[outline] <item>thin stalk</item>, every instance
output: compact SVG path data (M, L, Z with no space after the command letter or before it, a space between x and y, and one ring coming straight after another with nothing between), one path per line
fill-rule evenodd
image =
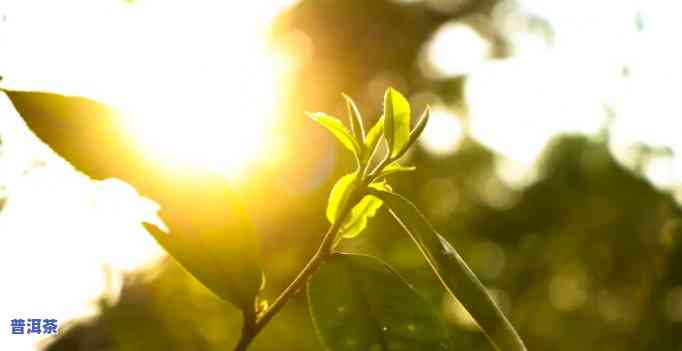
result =
M384 168L396 160L398 158L392 158L387 155L378 166L374 168L370 174L366 175L365 179L363 180L363 184L367 185L370 184L379 177L379 175Z
M313 274L317 271L320 266L330 255L332 251L334 240L337 235L341 225L345 220L350 211L357 201L357 193L352 196L353 201L348 201L342 210L339 217L329 228L322 240L316 252L307 263L292 282L284 290L277 298L271 306L251 325L247 327L247 318L245 317L242 335L234 351L246 351L251 342L281 309L285 306L287 302L301 290Z
M371 153L368 155L366 155L367 157L365 161L366 163L365 167L362 170L362 174L360 175L364 178L368 173L370 169L372 163L371 160L373 160L375 156L379 149L379 145L377 145L381 143L383 137L379 137L379 140L372 150L367 150Z
M330 256L333 250L336 238L341 227L351 210L364 195L364 191L367 185L377 178L382 169L396 159L387 155L368 175L369 163L362 169L361 180L358 187L351 197L351 201L347 202L336 221L331 225L325 234L316 252L293 280L276 299L272 305L257 319L249 319L245 313L244 326L241 337L234 351L246 351L251 342L282 308L286 305L288 301L298 293L326 259ZM248 321L253 320L253 323Z
M256 319L254 314L250 311L244 310L243 313L243 324L241 336L237 345L234 350L237 351L246 351L252 338L253 331L256 323Z
M367 175L365 175L365 179L364 180L367 184L371 183L372 180L374 180L380 171L396 159L390 157L390 155L386 155L384 159Z

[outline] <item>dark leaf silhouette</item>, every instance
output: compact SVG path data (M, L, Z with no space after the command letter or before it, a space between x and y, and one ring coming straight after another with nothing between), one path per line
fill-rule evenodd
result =
M490 296L483 285L453 247L439 234L414 205L410 201L395 193L370 189L370 194L379 197L385 202L391 213L415 242L447 291L459 300L476 320L497 350L512 351L526 351L525 345L511 324Z
M351 254L335 254L308 283L308 292L312 317L317 330L329 350L374 350L378 351L399 350L448 350L449 346L446 326L436 310L418 294L391 268L383 262L371 256Z
M261 286L262 275L259 262L258 240L237 197L232 193L223 178L210 172L181 174L161 168L152 160L142 155L124 131L118 111L104 104L82 97L68 97L49 93L5 91L28 126L38 137L77 169L94 179L118 178L131 184L142 194L158 202L161 207L159 214L170 230L169 235L149 224L144 225L159 243L199 280L219 296L246 311L252 311L255 297ZM177 140L182 146L183 140Z

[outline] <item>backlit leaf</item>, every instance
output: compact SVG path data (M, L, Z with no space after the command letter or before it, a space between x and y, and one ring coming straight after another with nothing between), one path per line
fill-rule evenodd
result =
M308 282L308 291L309 305L315 328L327 348L332 351L351 350L375 351L404 350L448 350L450 346L446 327L437 310L425 300L399 275L385 263L372 256L344 254L334 254Z
M399 173L411 172L417 169L415 168L417 167L409 166L404 166L400 165L397 161L392 163L385 167L379 175L379 177L383 177L394 174Z
M411 115L410 106L406 98L393 88L388 88L385 94L384 101L384 114L385 118L384 127L384 135L388 143L391 156L395 156L401 153L407 146L409 138L411 125Z
M334 223L336 220L340 211L348 200L352 192L353 184L357 177L356 172L351 174L348 174L339 179L330 192L326 214L327 218L330 223Z
M446 289L452 296L456 297L473 317L497 350L508 351L526 351L525 345L511 324L488 293L483 285L452 246L437 232L428 221L410 201L395 193L374 190L370 190L370 194L377 196L385 202L394 218L399 222L417 245Z
M150 234L190 273L219 297L234 304L245 311L253 311L256 296L261 289L263 278L260 262L259 241L244 212L242 204L226 182L224 176L208 170L175 175L143 155L136 142L132 141L123 126L121 114L115 109L94 100L48 93L11 91L3 90L33 133L78 170L94 179L117 178L133 186L140 194L157 202L160 207L159 216L170 230L169 234L150 224L144 224Z
M365 151L366 149L365 157L366 159L372 156L374 153L379 141L383 135L385 119L383 115L370 130L367 135L365 142Z
M262 274L257 265L252 265L247 262L240 262L237 266L225 267L218 263L218 259L214 250L207 247L210 243L203 242L202 236L192 237L178 233L167 233L152 224L144 223L142 224L154 238L183 268L217 296L243 309L253 309L253 304L262 284ZM226 271L225 268L235 268L235 271ZM223 252L222 255L229 255L231 252ZM246 271L253 267L253 272Z
M176 187L173 193L174 202L164 201L158 214L170 230L167 234L154 226L144 223L145 227L150 233L185 269L219 297L248 312L253 312L257 296L264 284L264 277L260 262L260 246L259 237L247 215L240 197L234 194L219 174L183 180L180 176L174 178Z
M382 206L383 202L377 197L371 195L367 195L356 205L355 205L351 211L350 215L338 233L344 238L353 238L362 232L367 226L368 219L375 216L377 210ZM374 183L369 186L378 190L389 190L388 184L382 183Z
M346 101L349 119L351 130L355 138L358 143L362 143L365 138L365 133L362 118L360 113L354 101L348 96L344 94L343 96Z
M308 114L310 118L324 127L328 130L347 148L357 155L361 154L361 150L359 144L355 140L349 130L345 127L341 121L333 117L323 113L311 113Z
M409 133L409 139L407 143L400 152L395 155L395 158L399 158L401 156L411 147L415 144L418 138L421 134L425 128L428 122L430 115L430 108L427 106L422 115L422 116L413 130Z
M430 108L431 107L427 106L424 111L422 115L417 123L415 127L410 133L410 143L408 144L412 145L417 139L421 134L425 128L428 122L430 115Z

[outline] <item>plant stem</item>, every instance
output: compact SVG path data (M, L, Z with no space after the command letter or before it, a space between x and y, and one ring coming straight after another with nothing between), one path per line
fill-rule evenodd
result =
M252 336L255 325L256 319L253 313L249 311L243 310L243 326L241 336L239 341L234 350L237 351L246 351L253 336Z
M388 154L370 174L366 174L367 167L361 175L362 179L359 185L346 203L339 216L326 232L316 252L294 279L277 298L271 306L257 319L250 315L244 314L244 325L241 337L234 351L246 351L251 342L281 309L285 306L287 302L301 290L310 278L318 269L321 265L331 254L334 246L335 239L341 227L351 210L364 195L365 187L375 179L380 171L393 160Z
M374 181L385 167L396 160L398 158L391 158L390 155L386 155L386 157L368 174L364 174L363 185L367 185Z
M246 351L250 343L271 320L286 304L290 299L297 294L325 260L330 256L333 246L334 240L342 224L352 208L356 204L357 192L351 198L344 207L336 221L331 225L322 240L316 252L298 274L294 280L290 283L267 310L253 323L249 323L246 314L244 320L244 326L241 337L234 351Z

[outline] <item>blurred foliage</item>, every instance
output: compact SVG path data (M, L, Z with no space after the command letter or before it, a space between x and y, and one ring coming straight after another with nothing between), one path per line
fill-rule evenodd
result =
M610 156L604 144L584 137L567 136L557 138L547 151L541 166L540 181L522 191L507 188L495 175L493 155L472 141L447 160L432 160L421 154L415 156L420 167L415 174L402 175L396 187L411 194L431 216L439 230L455 245L484 281L500 297L500 301L531 350L601 350L605 348L623 350L675 350L679 348L682 325L670 311L671 296L682 284L682 213L669 196L655 190L645 181L620 167ZM239 318L237 311L220 302L173 263L168 261L154 277L132 276L127 280L119 303L110 306L103 303L101 316L94 320L75 324L50 350L89 350L99 347L112 350L223 349L237 338ZM488 344L481 334L461 323L462 315L453 309L410 240L383 210L366 234L350 244L353 250L375 254L397 267L418 290L440 306L452 324L455 349L489 350ZM303 296L299 296L264 331L254 344L253 350L321 350L310 323ZM270 257L268 273L284 270L290 276L300 265L284 253Z
M670 196L655 189L647 181L617 165L600 137L559 136L548 146L539 165L536 183L524 188L511 187L498 176L495 154L471 140L465 140L455 154L437 159L419 150L410 156L418 171L396 176L394 187L416 202L438 229L458 250L496 296L530 350L682 350L682 213ZM354 98L370 123L380 116L377 103L388 84L408 93L430 91L451 103L462 105L462 79L436 80L425 77L415 64L421 47L439 25L454 18L474 22L494 44L497 55L505 56L504 41L499 34L486 32L486 17L495 1L461 1L448 11L437 11L421 2L304 0L277 18L272 35L273 42L297 51L303 37L314 48L286 91L284 111L288 135L298 155L291 172L307 169L311 172L327 162L326 149L309 147L323 138L323 132L301 114L305 110L327 111L340 116L346 111L337 94L342 90ZM240 317L238 311L219 301L170 260L153 271L136 273L127 278L118 303L102 303L99 317L74 323L47 350L225 350L236 342ZM323 211L332 180L354 161L342 157L329 180L302 194L290 195L274 185L264 185L269 196L254 196L249 206L259 209L276 197L278 203L263 209L271 219L258 225L265 238L266 296L276 296L312 253L326 227ZM441 308L451 327L455 350L491 350L483 335L472 327L456 303L446 298L416 248L385 210L380 210L366 234L343 245L342 249L374 254L397 268L426 297ZM299 294L254 341L253 350L321 350L305 306L305 298ZM286 174L258 180L262 185L296 178Z

